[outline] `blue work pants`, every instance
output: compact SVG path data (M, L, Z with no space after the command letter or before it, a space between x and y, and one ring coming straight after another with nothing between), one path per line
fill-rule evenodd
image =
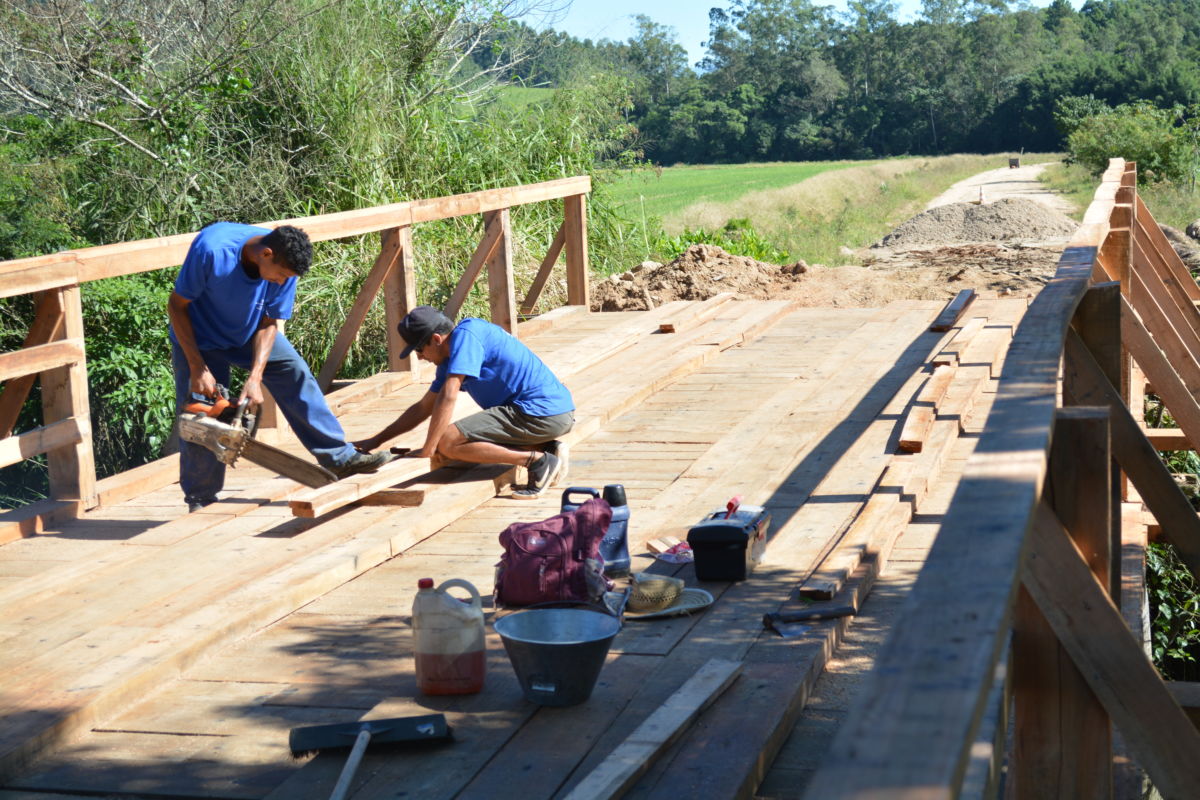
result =
M316 458L321 465L330 468L342 465L354 455L355 448L346 441L342 426L330 409L308 366L282 332L278 332L263 375L262 383L269 391L299 440ZM212 502L223 487L226 467L206 448L180 439L180 485L188 502ZM199 352L218 383L228 386L231 366L249 370L253 358L252 341L240 347ZM172 358L175 380L177 414L190 401L190 368L181 348L172 336Z

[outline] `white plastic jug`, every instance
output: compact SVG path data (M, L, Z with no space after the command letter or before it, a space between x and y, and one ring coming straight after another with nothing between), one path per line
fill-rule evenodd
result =
M451 695L476 693L482 689L486 670L486 649L484 637L484 619L480 594L470 582L460 579L446 580L435 589L431 578L422 578L418 584L418 593L414 599L412 616L416 678L419 691L428 695ZM446 590L456 587L464 589L472 595L469 604L455 597Z

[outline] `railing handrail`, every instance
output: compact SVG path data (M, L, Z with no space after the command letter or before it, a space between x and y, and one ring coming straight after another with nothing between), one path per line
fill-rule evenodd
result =
M1060 359L1071 320L1087 288L1106 235L1126 162L1112 159L1082 223L1062 253L1055 276L1030 305L1012 340L987 421L906 607L877 658L869 687L843 724L829 757L806 791L808 797L899 796L951 796L962 779L985 708L997 664L1007 645L1023 547L1042 492L1056 411Z
M362 209L259 223L263 228L288 224L303 228L312 241L324 241L472 214L489 212L526 204L587 194L591 188L590 176L577 176L527 185L500 188L429 199L419 199ZM197 231L170 236L88 247L35 257L0 262L0 297L4 297L180 265Z

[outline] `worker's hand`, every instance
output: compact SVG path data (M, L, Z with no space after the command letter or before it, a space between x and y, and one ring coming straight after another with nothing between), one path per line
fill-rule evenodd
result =
M250 377L245 383L239 399L247 398L250 402L250 410L252 411L260 407L263 403L264 399L261 381Z
M411 451L407 456L413 458L431 458L435 455L437 450L435 446L433 447L427 445L418 450Z
M370 453L379 447L380 442L378 441L376 437L369 437L369 438L351 442L352 446L359 452L366 453Z
M200 395L207 398L216 398L217 394L217 384L213 375L206 365L199 373L192 371L190 376L189 387L190 392Z

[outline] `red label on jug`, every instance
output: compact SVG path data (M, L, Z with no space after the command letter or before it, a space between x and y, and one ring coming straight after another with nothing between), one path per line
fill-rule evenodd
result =
M483 686L486 669L485 654L482 649L470 652L453 655L430 653L417 653L415 657L418 688L424 695L445 695L468 694L479 692Z

